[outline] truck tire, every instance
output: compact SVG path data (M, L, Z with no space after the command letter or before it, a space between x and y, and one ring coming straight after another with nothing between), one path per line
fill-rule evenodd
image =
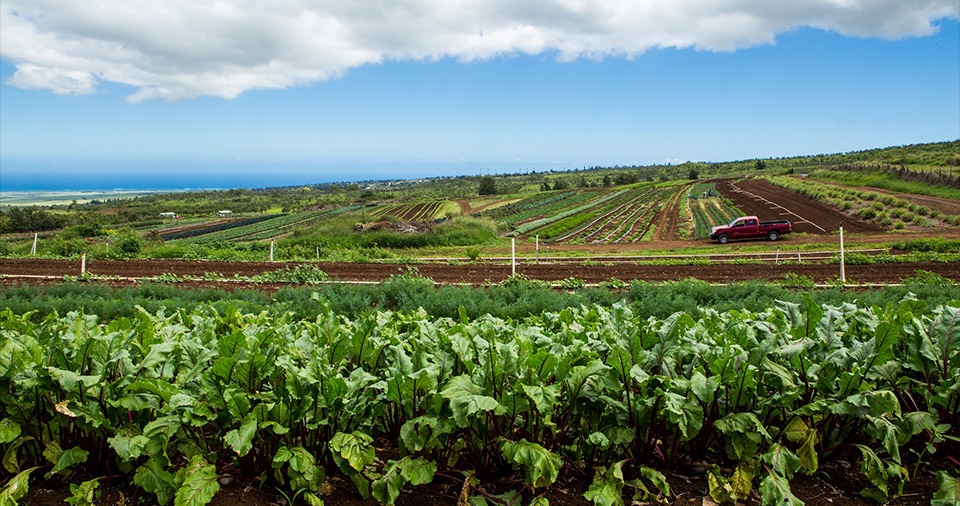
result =
M725 234L723 234L718 237L718 239L720 244L727 244L729 241L729 236Z
M772 231L768 233L767 238L771 241L775 241L779 239L779 233L776 231Z

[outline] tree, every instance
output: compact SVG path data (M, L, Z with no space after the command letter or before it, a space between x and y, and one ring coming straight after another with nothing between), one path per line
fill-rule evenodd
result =
M480 179L479 192L478 190L479 195L493 195L497 193L496 184L495 179L489 176L486 176Z
M612 182L610 177L609 174L605 174L603 178L603 186L611 186Z
M694 168L691 168L688 174L688 179L693 180L694 180L698 179L699 175L698 171Z
M757 161L755 165L757 171L764 170L766 167L766 163L762 160L757 160Z

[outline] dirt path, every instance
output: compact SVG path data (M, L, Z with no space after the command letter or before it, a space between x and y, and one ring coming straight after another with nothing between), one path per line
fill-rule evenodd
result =
M679 215L681 196L685 194L687 186L683 190L679 190L669 199L668 199L659 212L654 216L653 220L655 228L654 233L654 241L674 241L678 240L677 232L679 225Z
M749 179L738 182L726 181L716 186L722 195L730 200L746 215L756 215L762 220L774 220L787 219L792 222L794 232L814 234L824 234L836 232L842 223L845 233L872 232L883 230L879 225L859 219L855 216L813 199L783 188L761 179Z
M780 264L770 263L744 265L721 263L702 265L641 265L628 261L622 262L587 260L544 263L527 262L518 264L516 272L533 279L548 281L558 281L571 278L594 284L614 279L622 280L667 281L693 278L719 283L758 279L775 280L782 279L789 273L805 276L819 283L827 283L840 277L838 265L807 263ZM481 262L461 265L435 264L403 265L391 264L325 263L315 264L335 281L352 282L379 282L414 269L420 275L434 279L437 283L481 285L500 282L511 275L511 266L506 263ZM209 273L217 273L223 278L248 277L296 265L277 262L208 262L152 260L117 261L94 260L87 262L87 272L105 277L115 277L120 285L164 274L174 274L180 277L213 278ZM0 259L0 284L8 286L20 284L60 282L68 275L79 275L81 266L79 261L61 260ZM960 263L913 262L896 264L846 266L846 278L853 283L898 283L906 278L915 276L918 269L934 272L942 276L960 281ZM223 286L240 286L236 281L230 281ZM197 281L198 285L207 286L211 282Z

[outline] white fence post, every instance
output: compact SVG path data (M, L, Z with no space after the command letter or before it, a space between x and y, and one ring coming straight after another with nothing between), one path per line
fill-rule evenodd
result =
M842 283L845 283L845 259L843 237L843 228L841 224L839 228L840 248L840 278Z
M32 246L31 255L35 257L36 253L38 242L38 233L35 233L35 236L34 241Z
M86 255L84 251L81 256L81 275L85 274L86 272Z
M512 275L516 275L516 266L515 245L515 238L511 238L512 260Z

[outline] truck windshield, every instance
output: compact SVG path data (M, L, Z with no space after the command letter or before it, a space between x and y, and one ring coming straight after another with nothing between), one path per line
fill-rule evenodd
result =
M734 227L737 222L740 218L736 218L728 224L728 227Z

